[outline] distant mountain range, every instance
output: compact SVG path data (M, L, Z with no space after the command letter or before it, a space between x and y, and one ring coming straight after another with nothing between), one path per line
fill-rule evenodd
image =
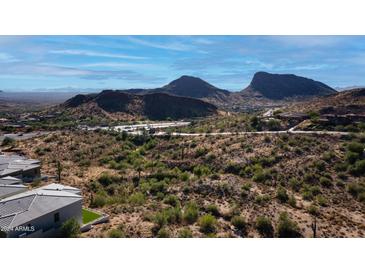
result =
M141 94L166 93L177 96L188 97L202 99L212 99L220 101L226 101L230 94L229 90L220 89L199 78L191 76L185 76L185 75L181 77L160 88L148 89L135 89L119 90L124 92L136 94Z
M303 97L322 96L336 93L336 90L323 83L310 79L294 75L295 74L272 74L265 72L257 72L254 76L250 84L247 88L242 91L241 93L256 96L261 96L273 100L279 100L292 97Z
M100 93L84 94L78 94L65 102L62 107L69 109L82 107L84 111L92 111L107 113L124 113L130 115L138 115L153 119L164 119L168 118L177 119L197 117L213 115L217 113L217 107L224 109L240 109L239 105L248 105L260 104L279 101L285 99L292 98L296 99L328 95L338 93L334 89L320 82L291 74L272 74L264 72L258 72L254 76L249 86L240 92L230 92L226 90L218 88L199 78L190 76L183 76L160 88L146 89L105 90Z
M164 93L138 94L134 94L123 91L115 90L105 90L98 94L78 95L66 101L62 106L67 109L81 108L90 110L91 109L95 112L119 113L123 113L132 116L142 116L150 119L159 120L170 118L173 119L178 119L209 116L217 113L217 108L215 105L196 99L188 97L175 96Z

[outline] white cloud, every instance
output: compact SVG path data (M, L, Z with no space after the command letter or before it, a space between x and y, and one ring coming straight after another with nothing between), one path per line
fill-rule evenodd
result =
M73 55L96 57L116 58L127 59L133 59L137 60L142 59L147 59L147 57L129 55L100 52L85 50L80 50L71 49L67 50L52 50L48 52L52 54L72 55Z
M304 36L306 35L299 36L295 36L290 35L286 36L270 36L271 40L278 42L282 44L290 46L303 47L325 47L334 46L346 40L343 37L339 36Z
M149 41L142 39L134 37L128 37L128 41L137 44L144 46L162 49L168 50L181 51L187 51L192 49L193 48L189 45L183 44L185 43L177 42L161 43Z
M18 61L16 58L11 55L6 53L1 53L0 51L0 62L3 63L15 62Z

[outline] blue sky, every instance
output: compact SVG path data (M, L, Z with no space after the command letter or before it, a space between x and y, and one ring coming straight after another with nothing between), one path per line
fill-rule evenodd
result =
M342 87L358 85L365 85L365 36L0 36L0 90L21 90L71 88L78 89L90 88L94 89L113 88L151 88L161 86L183 75L191 75L199 77L219 87L234 91L241 90L247 86L256 71L265 71L275 73L291 73L321 81L334 87Z

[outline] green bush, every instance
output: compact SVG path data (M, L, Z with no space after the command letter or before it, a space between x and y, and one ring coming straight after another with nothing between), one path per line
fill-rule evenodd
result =
M192 238L192 231L188 228L184 228L180 230L178 235L180 239L181 238Z
M240 216L234 216L233 218L232 216L231 223L237 230L245 232L244 231L246 230L247 226L246 222L244 217Z
M361 176L365 174L365 160L358 160L353 167L350 168L350 173L356 176Z
M169 195L165 197L164 202L165 203L174 207L179 205L180 203L178 197L174 195Z
M323 196L322 195L318 195L316 198L319 205L324 207L328 206L328 202L326 198Z
M206 207L206 211L210 214L216 217L219 217L220 215L220 213L218 207L214 204L210 204Z
M210 174L211 172L210 168L204 165L199 165L194 167L193 172L196 176L200 177L205 176Z
M319 208L313 204L311 204L308 208L307 210L310 214L314 216L318 216L320 212Z
M348 151L353 152L358 154L362 154L364 150L364 145L356 142L350 142L352 143L348 144L348 148L347 146Z
M198 223L200 227L200 231L203 233L208 234L213 233L216 231L217 221L215 217L209 214L205 215L204 214L201 218L200 216Z
M170 236L170 234L168 230L164 228L161 228L157 233L157 238L169 238Z
M140 192L137 192L133 194L129 197L128 202L131 204L136 206L140 206L144 204L145 203L145 199L146 199L144 194Z
M2 146L13 146L15 144L15 140L14 139L9 137L5 137L2 142Z
M265 194L261 195L257 195L255 198L255 203L262 205L269 202L271 199L271 197L269 195Z
M347 152L345 157L347 162L351 164L353 164L358 160L360 159L360 155L357 153L349 151L350 152Z
M61 237L66 238L77 238L81 234L80 229L80 225L74 218L68 220L63 223L60 230L61 234Z
M108 232L108 237L111 238L124 238L125 236L122 230L118 229L113 229Z
M302 183L295 178L291 178L289 181L289 186L295 191L299 191L302 185Z
M262 236L267 237L273 237L274 233L274 229L272 225L271 221L268 217L264 216L260 216L258 217L257 217L255 226L258 231Z
M325 177L320 177L320 184L324 187L330 187L332 186L332 182L329 178Z
M277 190L276 197L281 203L285 203L288 202L289 198L288 194L287 193L286 189L280 186Z
M365 192L365 183L350 183L349 185L348 183L347 189L350 194L356 198L360 198L360 196L362 200Z
M115 176L111 175L107 173L102 173L100 177L98 178L98 182L105 187L110 185L114 183L119 181L119 178Z
M292 195L289 197L288 204L294 208L296 207L296 199L294 195Z
M185 206L183 214L183 219L186 223L191 224L195 223L197 221L199 213L197 205L193 202L190 202Z
M107 200L105 196L97 194L97 196L96 194L94 198L93 196L91 203L90 202L90 207L95 208L99 208L104 206L107 202Z
M277 233L279 238L293 238L300 237L301 235L299 229L299 228L296 222L292 221L289 217L288 213L284 212L283 211L280 215L279 220L277 227Z

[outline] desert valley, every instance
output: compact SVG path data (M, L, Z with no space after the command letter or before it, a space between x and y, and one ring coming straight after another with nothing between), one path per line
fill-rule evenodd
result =
M5 155L17 155L40 161L41 175L28 184L30 190L56 183L79 189L83 199L83 207L108 218L106 222L95 223L82 233L80 237L365 237L365 88L356 88L339 92L323 83L291 74L273 74L257 71L248 87L237 93L216 87L197 77L183 76L162 87L149 89L106 90L90 93L64 93L47 100L28 92L28 98L7 92L0 93L1 149Z

